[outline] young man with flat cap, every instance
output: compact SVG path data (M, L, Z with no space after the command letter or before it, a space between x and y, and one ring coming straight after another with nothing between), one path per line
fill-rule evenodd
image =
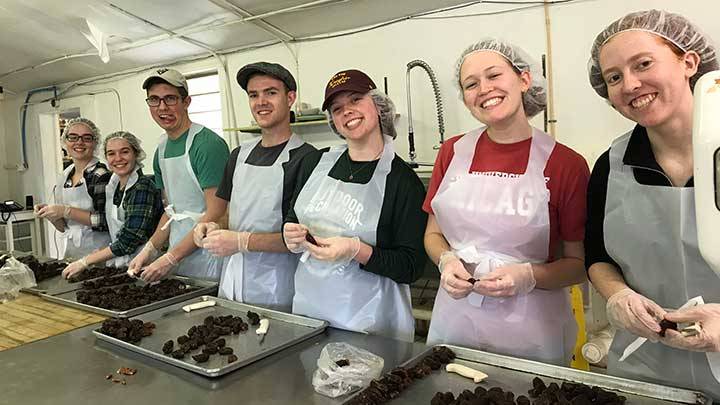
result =
M195 231L195 243L216 256L230 256L221 278L220 297L290 312L294 290L294 277L298 256L287 251L281 233L283 218L288 212L299 164L303 157L316 149L292 133L290 125L290 110L296 99L297 86L292 74L279 64L259 62L243 66L237 73L237 81L248 95L251 112L261 131L261 138L252 140L233 150L217 194L225 205L229 204L229 229L224 230L212 222L198 224Z
M207 252L197 249L193 241L192 230L197 222L215 221L225 213L225 203L215 195L223 174L223 170L229 155L229 148L223 139L211 130L190 120L188 110L191 101L185 77L176 70L163 68L156 71L144 81L143 86L147 93L146 101L155 122L165 130L155 154L153 166L157 187L162 190L166 203L165 211L153 235L141 252L129 264L129 271L137 274L142 270L141 277L147 281L155 281L165 276L176 266L175 274L211 280L219 280L222 261L211 257ZM167 252L148 265L152 256L157 252L156 248L164 245L169 237L169 248Z

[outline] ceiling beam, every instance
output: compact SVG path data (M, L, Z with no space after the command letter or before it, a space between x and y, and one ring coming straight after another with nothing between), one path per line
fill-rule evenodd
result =
M288 33L263 20L258 19L254 19L248 22L250 22L267 32L276 38L284 42L293 41L295 38ZM227 0L208 0L212 3L223 9L232 13L241 18L244 23L246 19L255 17L254 15Z

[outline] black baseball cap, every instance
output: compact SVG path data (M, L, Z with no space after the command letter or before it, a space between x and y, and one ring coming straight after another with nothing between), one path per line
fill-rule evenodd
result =
M240 86L246 91L248 82L251 76L257 74L262 74L271 76L276 78L284 83L290 91L297 91L297 85L294 77L286 68L279 64L266 62L256 62L243 66L238 72L236 78Z
M329 81L326 86L324 101L322 105L322 110L326 111L335 95L344 91L350 91L364 94L372 90L377 88L373 80L362 71L352 69L336 73Z

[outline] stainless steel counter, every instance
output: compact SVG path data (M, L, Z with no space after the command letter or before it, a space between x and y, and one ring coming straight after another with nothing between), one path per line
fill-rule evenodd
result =
M314 392L311 381L322 346L330 342L343 341L368 350L384 358L386 371L426 349L424 345L404 343L395 340L331 329L324 334L308 340L219 378L207 378L193 373L97 340L90 331L99 325L92 325L0 353L0 404L64 405L93 404L105 405L149 404L153 405L174 404L341 404L341 400L330 399ZM137 375L124 377L128 385L123 385L106 380L105 375L114 374L121 367L137 368Z

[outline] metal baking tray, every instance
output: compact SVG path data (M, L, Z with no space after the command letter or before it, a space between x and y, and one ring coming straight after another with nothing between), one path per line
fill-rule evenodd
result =
M595 386L618 393L627 398L626 405L639 404L647 405L662 404L712 404L711 399L703 393L694 391L626 379L533 361L479 351L450 345L445 345L455 352L457 357L454 362L477 369L487 374L488 378L479 384L486 388L497 387L514 392L516 396L523 395L529 397L527 392L532 388L532 378L539 377L548 385L553 382L560 384L565 381ZM477 385L467 378L445 371L443 367L413 384L390 404L410 404L429 403L437 392L453 392L456 396L466 389L473 391ZM401 365L405 367L412 367L433 350L429 349Z
M144 314L136 318L146 322L153 322L156 326L151 336L145 337L136 345L100 333L98 329L93 331L97 338L127 349L208 377L217 377L252 363L324 332L328 325L326 321L305 317L209 296L203 296ZM262 342L255 332L256 327L250 326L248 331L235 335L222 336L226 341L226 347L231 347L238 358L235 362L227 364L227 356L215 354L210 356L210 360L204 363L196 363L191 356L201 352L200 348L188 353L184 359L176 359L162 353L162 346L167 341L186 334L187 330L194 325L200 325L207 316L222 316L229 315L240 316L247 322L246 314L248 310L258 313L261 318L268 318L271 322L266 336ZM194 310L188 313L182 311L182 306L209 300L216 301L216 306Z
M42 293L39 295L44 299L53 302L103 315L122 318L132 317L196 297L206 295L213 295L217 293L218 286L218 282L197 279L179 276L173 276L169 279L176 279L181 281L187 285L196 288L195 290L167 299L154 302L146 305L123 311L119 311L96 307L81 303L77 301L77 293L79 289L56 294ZM145 285L144 281L137 279L135 285Z
M83 289L82 285L84 281L95 280L105 276L100 276L76 282L71 282L59 275L42 281L38 283L35 287L26 288L21 290L25 292L36 295L47 294L52 295L56 295L76 290ZM121 275L126 272L119 270L115 273L109 272L108 275L113 276Z

